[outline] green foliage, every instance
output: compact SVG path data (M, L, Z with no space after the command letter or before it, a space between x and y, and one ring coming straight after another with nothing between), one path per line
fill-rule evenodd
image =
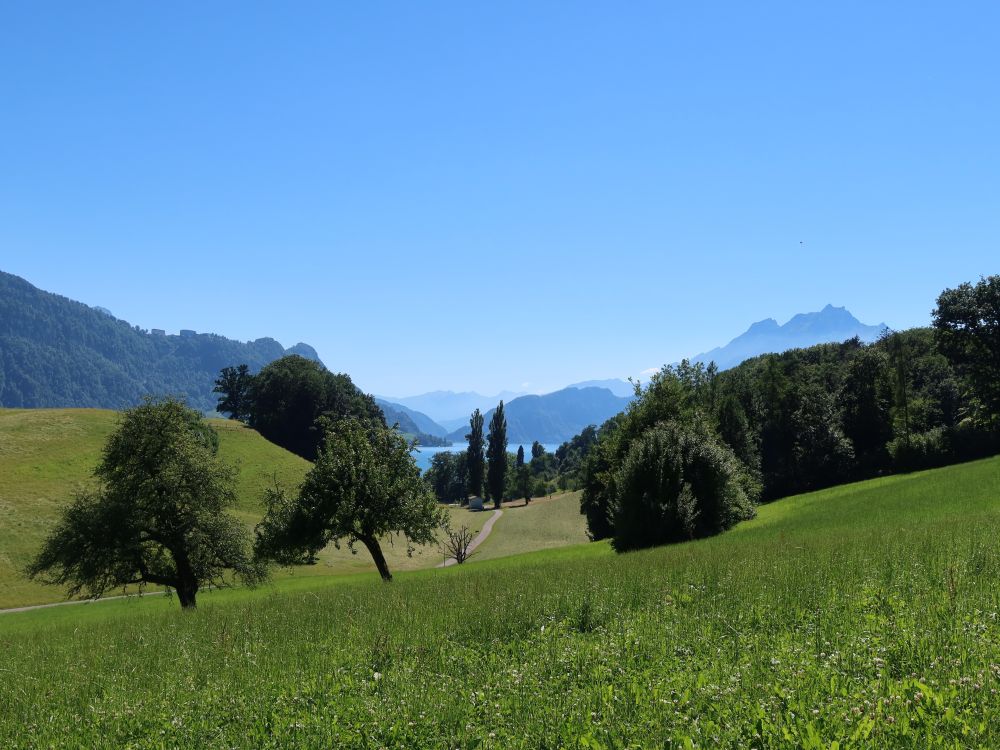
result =
M468 443L466 464L468 473L468 491L470 495L478 497L482 496L485 471L484 435L483 435L484 417L477 407L470 417L470 431L466 436Z
M213 389L213 393L220 394L216 410L232 419L245 423L249 422L253 413L253 387L254 377L245 363L235 367L226 367L222 369Z
M532 443L531 451L532 461L539 458L545 454L545 449L543 445L536 440Z
M496 508L500 507L501 502L505 495L508 472L508 462L506 428L506 421L504 415L504 402L500 401L491 418L487 440L487 483L490 496L493 500Z
M945 289L938 298L936 308L933 312L933 324L939 348L960 374L966 378L976 398L979 417L995 428L1000 424L1000 331L1000 274L979 279L975 285L964 283L953 289Z
M622 551L713 535L753 516L757 489L747 477L745 469L732 452L701 420L687 424L671 421L653 426L631 444L614 479L614 496L611 509L614 530L613 545L616 550Z
M423 472L423 479L440 502L466 504L467 500L466 490L468 485L468 458L466 453L439 452L432 457L430 466Z
M693 365L684 360L678 367L666 366L652 376L649 383L622 414L602 426L598 441L588 452L584 468L583 494L581 500L581 512L586 515L591 536L594 540L612 537L615 533L615 507L619 497L617 484L620 469L634 441L638 439L649 429L661 423L691 421L702 416L715 400L715 371L700 364Z
M570 440L563 443L557 449L554 457L560 483L563 489L570 487L577 487L581 482L580 476L585 461L591 449L597 442L597 428L591 424Z
M334 425L345 417L384 424L383 414L371 396L362 393L353 383L348 375L331 373L321 364L297 355L290 355L275 361L263 368L254 379L251 398L253 406L250 424L269 440L308 460L314 460L324 436L324 425Z
M421 479L408 443L398 432L374 421L345 418L329 426L327 437L313 467L306 476L297 496L290 496L278 487L269 493L266 515L257 528L257 552L260 557L286 565L315 563L317 554L331 542L338 546L343 540L352 551L360 541L369 551L383 579L389 582L391 575L378 538L392 534L402 535L411 554L414 545L429 544L435 540L435 532L444 523L444 514Z
M891 374L889 360L885 351L876 347L862 347L849 359L841 388L842 422L844 435L849 442L856 459L859 473L868 475L886 465L886 445L892 438L893 431L891 414L892 396Z
M68 587L70 597L82 591L96 598L112 588L150 584L174 588L183 607L194 607L198 590L207 583L217 586L228 584L223 574L230 569L250 585L259 581L265 572L249 556L247 534L239 522L224 511L236 503L234 471L216 459L217 437L209 440L199 414L170 399L147 402L124 413L121 423L107 440L101 462L94 473L97 488L79 490L27 571L29 576Z
M524 499L526 504L530 503L533 488L529 466L525 462L525 453L523 445L519 445L515 461L514 477L516 486L515 495ZM536 441L535 445L539 445Z

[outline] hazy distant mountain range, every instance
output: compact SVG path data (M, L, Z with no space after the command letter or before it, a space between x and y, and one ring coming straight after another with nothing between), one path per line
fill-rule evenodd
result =
M544 443L560 443L570 439L589 425L599 425L625 408L630 399L617 396L605 388L575 388L571 387L545 395L525 395L505 403L508 442L512 444L529 443L535 440ZM453 441L463 441L468 430L467 426L461 426L448 436ZM490 409L485 415L485 422L487 426L495 409Z
M861 322L843 307L835 307L828 304L821 311L797 314L782 326L770 318L754 323L743 333L726 344L690 358L692 362L701 362L707 364L714 361L720 370L732 368L749 358L769 353L778 353L797 348L803 348L823 343L841 342L857 337L867 343L874 341L887 329L886 324L868 325ZM581 382L569 387L603 387L620 396L630 396L633 391L632 385L622 378Z
M377 396L377 399L406 407L427 416L438 424L446 428L446 432L453 430L460 424L467 423L472 412L477 408L484 412L493 407L501 400L509 401L523 395L523 393L507 391L491 396L487 396L473 392L457 392L440 390L409 397L399 397Z
M856 337L867 343L876 340L887 327L884 323L868 325L862 323L843 307L834 307L828 303L821 311L797 314L782 326L770 318L754 323L742 334L725 345L695 356L691 361L707 363L714 361L721 370L733 367L749 358L763 354L781 352L795 348L802 348L822 343L841 342Z
M388 424L398 424L400 431L418 438L422 445L437 445L449 442L445 439L449 431L426 415L402 405L393 403L376 397L375 402L382 410Z
M163 331L146 331L114 317L108 310L93 307L38 289L20 277L0 272L0 407L93 407L118 409L137 404L146 394L169 394L185 398L192 407L205 411L214 410L218 397L211 390L221 368L246 362L254 372L273 360L292 353L320 361L314 348L302 342L288 349L269 337L243 343L213 334L184 331L172 336Z

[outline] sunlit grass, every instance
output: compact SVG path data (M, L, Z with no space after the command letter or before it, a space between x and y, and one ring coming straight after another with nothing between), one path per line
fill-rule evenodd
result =
M92 409L0 409L0 534L0 609L63 601L63 591L26 580L21 571L38 549L75 487L89 482L106 438L116 424L117 412ZM258 433L235 421L209 420L220 436L219 455L238 469L236 514L250 529L261 519L264 490L276 483L292 491L308 470L310 463L263 439ZM584 520L579 514L576 498L566 501L568 513L542 514L527 537L515 523L509 524L514 534L507 544L485 551L487 557L584 541ZM376 568L363 546L354 554L346 547L330 546L320 553L317 565L274 570L275 578L373 573ZM409 555L404 539L387 537L383 542L385 556L393 573L433 567L445 559L438 545L422 546ZM452 507L448 509L453 527L465 526L477 534L491 514ZM506 526L497 526L493 534L503 537ZM566 517L575 525L575 534L567 530Z
M68 614L48 623L34 612L31 629L17 626L18 615L0 616L0 735L15 747L410 747L414 748L667 747L1000 747L1000 584L1000 458L945 469L833 489L765 506L757 519L715 539L616 557L605 544L590 544L443 569L402 574L388 587L369 577L299 579L262 591L212 594L191 614L166 605L78 620Z

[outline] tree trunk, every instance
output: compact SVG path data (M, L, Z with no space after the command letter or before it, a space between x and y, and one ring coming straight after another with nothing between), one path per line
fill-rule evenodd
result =
M392 576L378 541L374 536L359 537L359 539L369 551L384 582L392 582Z
M175 589L182 608L183 609L196 609L196 597L198 589L197 583L193 582L179 582Z
M199 583L191 567L186 555L174 553L174 558L177 574L176 583L174 587L181 605L182 609L196 609L196 598L199 587Z

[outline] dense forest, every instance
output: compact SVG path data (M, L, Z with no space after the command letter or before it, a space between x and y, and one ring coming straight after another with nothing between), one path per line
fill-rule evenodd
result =
M696 453L689 446L713 442L719 461L744 495L762 501L888 473L928 468L990 455L1000 449L1000 275L942 292L934 311L933 327L886 333L875 343L865 344L858 339L756 357L726 371L687 362L663 368L639 391L637 399L620 415L564 444L556 454L561 485L583 488L582 505L593 538L616 537L629 510L625 485L635 479L631 466L650 482L659 481L665 473L678 475L672 491L648 485L636 496L679 497L686 489L681 464ZM684 450L642 465L643 453L657 430L665 444ZM677 424L695 431L678 438ZM668 508L671 522L679 519L677 507ZM646 517L646 527L664 520Z
M115 318L107 312L39 289L17 276L0 272L0 406L29 408L50 407L93 407L119 409L138 404L147 394L167 394L183 398L190 406L206 413L214 409L216 402L212 387L220 369L235 362L247 363L254 373L268 363L290 353L319 361L314 348L300 343L288 349L269 337L245 343L214 335L189 331L180 336L151 333Z

